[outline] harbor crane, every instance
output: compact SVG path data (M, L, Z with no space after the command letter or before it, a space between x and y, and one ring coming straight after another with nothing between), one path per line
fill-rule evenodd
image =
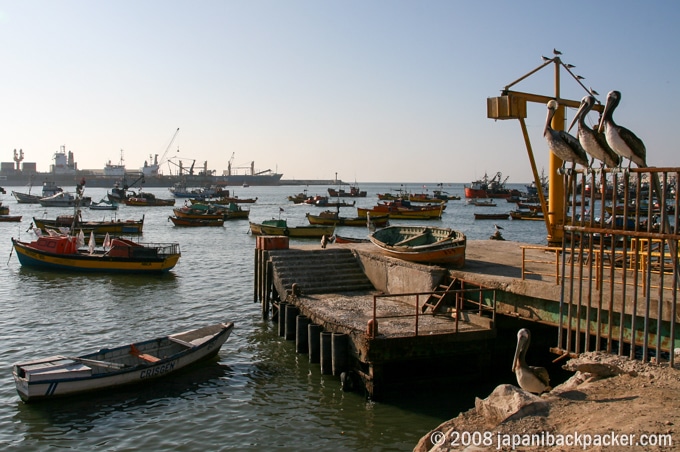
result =
M176 138L178 134L180 129L177 128L165 150L159 161L158 157L158 153L150 157L151 162L150 166L156 168L156 172L165 161L170 159L166 158L170 149ZM179 148L178 151L179 153Z

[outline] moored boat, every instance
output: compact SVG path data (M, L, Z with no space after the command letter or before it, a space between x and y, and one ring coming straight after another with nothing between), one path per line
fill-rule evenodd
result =
M427 193L412 193L408 195L408 199L410 202L425 203L442 203L448 201L446 200Z
M20 222L22 218L22 216L18 215L9 215L4 214L0 215L0 222Z
M118 210L118 204L114 202L104 199L102 199L98 202L92 202L89 207L90 210Z
M371 208L357 208L358 216L363 218L368 214L374 216L384 214L389 214L390 219L417 219L421 220L428 219L437 219L441 218L443 211L446 207L445 203L434 205L414 206L409 202L402 199L397 201L387 202L379 204Z
M232 332L234 324L230 322L210 325L195 329L112 348L103 348L96 352L74 357L60 355L13 364L13 375L19 396L25 402L29 402L102 390L110 391L121 386L152 381L160 377L167 377L188 366L203 360L215 357Z
M466 198L507 198L513 196L519 196L522 194L517 190L505 188L505 183L508 179L502 180L502 173L497 171L497 174L490 179L486 173L481 180L474 181L469 185L464 185L465 195Z
M433 196L438 199L447 201L450 200L460 200L461 198L460 196L456 195L452 195L445 191L441 190L433 190Z
M192 205L191 207L187 206L179 208L174 208L173 212L177 218L211 220L223 219L223 214L211 207L206 205Z
M215 204L215 207L220 208L222 213L225 220L229 220L248 219L250 211L249 209L244 209L239 205L234 203L230 203L226 205L219 204Z
M528 220L543 221L544 217L541 211L532 211L534 210L526 211L514 210L509 213L513 220Z
M184 217L169 216L169 220L176 226L195 227L219 227L224 225L224 218L219 214L218 218L206 218Z
M144 216L139 220L123 220L83 221L79 214L75 220L73 215L62 215L52 219L39 218L33 217L34 226L46 233L48 229L56 230L63 228L70 228L71 232L77 230L81 230L86 234L92 233L97 234L142 234L144 222Z
M91 197L84 197L80 198L80 199L69 192L60 192L56 194L48 197L38 199L41 207L74 207L77 202L79 206L88 207L91 203Z
M343 201L332 201L326 196L316 195L318 196L311 197L302 202L306 204L314 205L318 207L352 207L356 204L356 200L350 203Z
M12 195L14 196L18 203L29 204L38 204L41 198L44 198L52 196L63 191L61 187L58 187L54 182L44 181L42 188L42 195L31 194L31 187L30 185L28 193L24 193L12 191Z
M234 203L238 204L243 203L255 203L258 198L240 198L237 196L223 196L214 200L214 203L221 204L225 205L230 203ZM194 202L193 198L190 202Z
M175 203L175 199L164 199L156 197L154 194L140 191L134 195L126 198L122 198L121 202L129 206L173 206Z
M349 192L343 189L339 189L329 188L327 189L329 196L334 197L366 197L368 192L361 190L357 184L355 184L350 186Z
M256 223L250 222L250 230L253 235L282 235L299 238L318 238L325 235L329 236L333 235L335 228L334 224L330 226L320 225L315 225L288 227L286 219L273 219L266 220L261 223Z
M367 227L369 224L375 227L384 227L388 225L389 219L389 214L351 217L342 217L337 212L329 211L325 211L317 215L313 215L307 212L306 217L311 225L325 225Z
M476 200L471 203L471 204L481 207L496 207L497 205L496 203L490 200L482 201Z
M176 198L192 198L198 200L204 200L212 198L228 197L230 192L217 185L210 185L199 188L187 188L186 182L178 182L168 189Z
M370 243L370 240L365 238L358 238L342 236L335 235L334 238L334 242L338 244L349 244L366 243Z
M308 196L306 190L305 191L297 194L288 196L288 200L293 202L296 204L302 203L311 198L311 196Z
M101 249L95 249L93 243L91 249L80 249L78 237L71 235L55 235L51 236L42 236L31 242L23 242L12 238L13 247L22 266L51 270L85 272L119 272L142 273L160 273L169 271L176 265L181 255L179 244L175 243L165 243L143 244L120 238L112 238L110 246L106 245Z
M474 213L474 216L475 220L506 220L510 217L510 213Z
M465 262L466 236L461 232L446 228L419 226L392 226L377 230L369 235L370 241L390 256L414 262L451 265L457 267L463 267Z

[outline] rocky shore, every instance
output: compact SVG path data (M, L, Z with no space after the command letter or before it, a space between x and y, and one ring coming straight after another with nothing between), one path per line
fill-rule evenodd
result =
M415 452L436 451L481 451L492 450L549 451L554 452L583 450L594 451L641 451L680 450L680 365L672 368L666 364L644 363L623 357L601 353L587 353L565 363L565 369L575 372L569 380L538 397L512 385L500 385L485 399L477 399L474 408L440 425L423 437L414 449Z

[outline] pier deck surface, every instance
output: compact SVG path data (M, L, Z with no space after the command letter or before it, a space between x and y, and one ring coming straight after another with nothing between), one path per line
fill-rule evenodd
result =
M316 323L345 332L366 332L369 319L373 319L373 296L369 294L348 292L340 294L317 294L299 297L295 305ZM379 320L379 336L383 338L410 337L415 336L416 326L416 313L414 306L401 300L387 297L377 299L376 315ZM418 316L417 330L419 335L449 334L489 330L483 325L479 325L471 321L461 321L457 323L451 316L439 315L422 315ZM474 320L474 317L466 316L466 320Z

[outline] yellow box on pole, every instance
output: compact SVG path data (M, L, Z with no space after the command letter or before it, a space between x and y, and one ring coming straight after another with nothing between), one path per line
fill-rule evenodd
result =
M510 95L506 95L497 97L487 98L487 117L491 119L513 119L526 118L527 116L526 99L518 96Z

